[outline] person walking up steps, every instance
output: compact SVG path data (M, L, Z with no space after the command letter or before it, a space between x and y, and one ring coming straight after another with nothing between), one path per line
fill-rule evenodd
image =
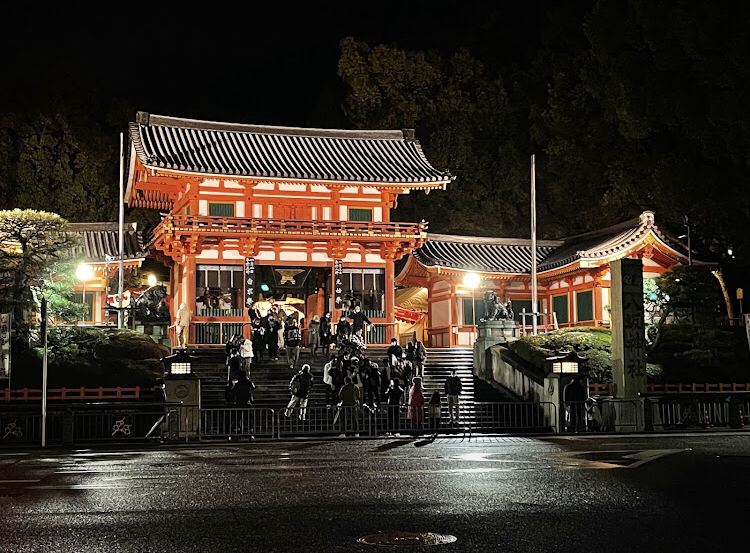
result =
M300 420L306 420L306 409L308 401L308 396L313 384L313 377L308 364L304 364L301 370L294 376L290 382L290 389L292 396L285 411L285 416L289 417L295 406L299 403L299 414L298 416Z
M284 332L284 339L286 355L290 368L296 368L296 364L299 359L300 345L301 337L299 328L295 319L287 318L287 325Z

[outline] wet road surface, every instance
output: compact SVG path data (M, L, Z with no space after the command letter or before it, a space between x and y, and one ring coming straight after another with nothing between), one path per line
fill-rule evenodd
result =
M426 531L455 535L456 543L431 547L433 551L563 552L698 551L750 551L745 529L750 511L750 435L686 435L668 436L526 438L522 437L477 438L469 442L458 439L408 439L266 443L179 447L149 446L127 449L0 451L0 552L122 552L383 551L356 542L359 537L379 532Z

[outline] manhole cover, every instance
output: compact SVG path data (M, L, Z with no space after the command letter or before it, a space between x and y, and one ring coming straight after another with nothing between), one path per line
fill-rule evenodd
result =
M428 532L393 532L391 533L373 534L359 538L358 542L363 544L380 546L403 547L425 546L449 544L457 541L457 537L451 535Z

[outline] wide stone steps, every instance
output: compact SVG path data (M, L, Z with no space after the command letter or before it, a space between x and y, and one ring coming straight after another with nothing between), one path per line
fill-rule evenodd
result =
M439 391L445 405L444 383L451 371L455 369L462 382L463 388L460 398L462 419L469 421L474 418L476 409L473 402L505 402L509 400L492 387L473 376L473 354L471 348L457 348L445 349L429 348L422 375L426 403L434 391ZM279 361L271 362L266 360L263 366L252 370L250 377L256 386L254 393L254 407L278 410L286 406L290 398L289 382L296 372L287 366L284 352L280 352ZM202 407L222 407L226 405L224 394L227 376L224 352L219 350L194 352L198 358L193 364L193 371L201 380ZM313 362L309 351L302 350L298 367L305 363L310 364L314 379L314 385L309 397L309 406L325 406L325 387L322 381L323 366L329 357L318 354ZM383 360L387 355L387 347L369 347L365 353L367 357L382 366ZM443 412L447 417L447 407Z

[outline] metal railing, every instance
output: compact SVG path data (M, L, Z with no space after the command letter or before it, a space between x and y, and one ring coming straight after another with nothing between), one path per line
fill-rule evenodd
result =
M643 428L644 421L643 412L643 403L639 400L633 400L604 398L599 400L593 400L569 402L563 402L561 406L561 420L560 424L562 432L611 431L637 431Z
M199 438L247 438L251 437L260 438L274 438L276 434L276 422L274 410L268 408L213 408L209 409L201 409L200 418Z
M48 412L46 422L46 443L69 445L101 441L129 441L146 439L150 432L152 437L159 437L166 433L170 419L176 420L177 411L175 403L162 404L142 403L96 404L72 404L64 407L58 406ZM0 411L0 443L4 444L41 442L42 428L42 417L39 409L20 406L11 410Z

